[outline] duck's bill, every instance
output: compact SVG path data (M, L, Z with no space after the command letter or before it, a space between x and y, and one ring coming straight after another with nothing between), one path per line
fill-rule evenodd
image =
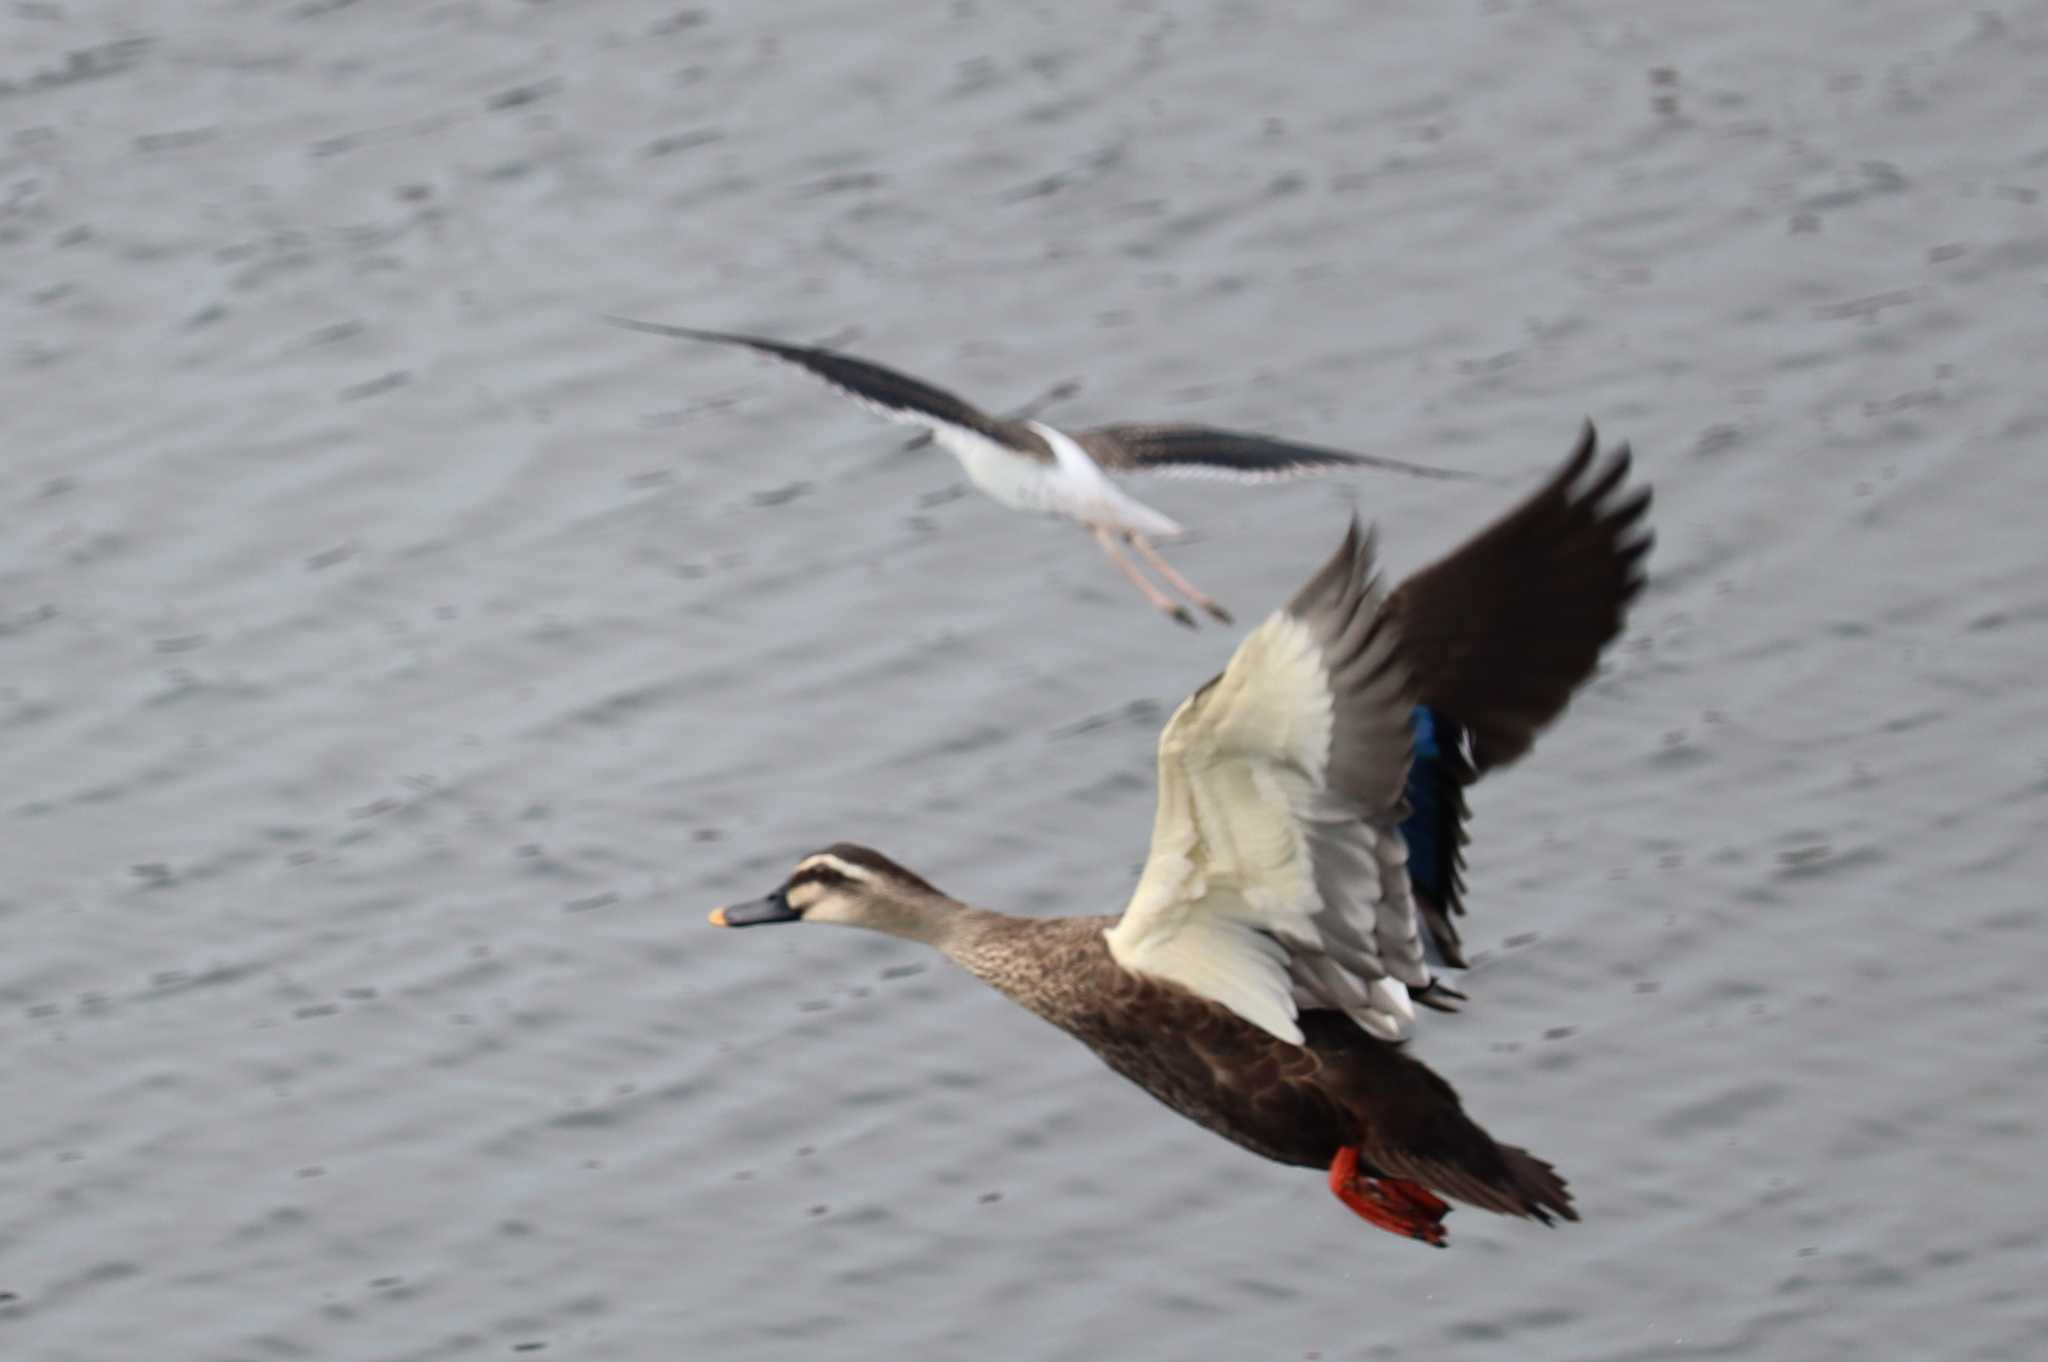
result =
M780 890L760 899L726 906L713 910L708 919L714 925L724 927L742 927L796 921L800 916L790 905L784 893Z

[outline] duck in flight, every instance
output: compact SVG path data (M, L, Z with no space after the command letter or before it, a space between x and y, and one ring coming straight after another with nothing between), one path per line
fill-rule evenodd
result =
M1463 1000L1431 963L1463 963L1455 929L1467 783L1522 756L1592 672L1642 585L1649 492L1627 488L1628 449L1598 459L1590 426L1572 458L1519 508L1384 595L1374 575L1372 542L1358 528L1288 604L1246 636L1225 670L1178 707L1158 741L1158 804L1149 853L1122 915L1025 919L964 904L875 850L843 842L805 857L770 895L712 912L713 924L730 927L801 921L854 925L928 943L1024 1007L1088 1044L1112 1068L1191 1120L1270 1160L1325 1169L1337 1199L1376 1227L1442 1247L1449 1199L1545 1223L1578 1218L1564 1180L1540 1157L1496 1141L1466 1114L1454 1089L1406 1048L1418 1004L1453 1012ZM1418 704L1433 722L1422 742ZM1417 907L1425 879L1436 896Z
M1072 519L1088 529L1104 553L1157 610L1191 628L1197 623L1190 610L1153 583L1123 550L1127 545L1174 592L1223 623L1231 622L1230 613L1171 566L1153 542L1186 533L1182 525L1124 492L1112 474L1155 473L1257 483L1317 475L1349 468L1377 468L1436 478L1465 478L1471 475L1390 458L1362 455L1200 425L1125 423L1067 433L1033 419L996 417L930 384L878 364L820 347L790 344L748 335L673 326L619 317L605 317L613 325L658 335L745 347L800 367L892 421L921 427L959 460L972 484L1006 507Z

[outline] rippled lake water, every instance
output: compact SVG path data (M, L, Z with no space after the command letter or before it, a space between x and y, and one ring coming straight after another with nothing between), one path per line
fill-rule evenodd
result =
M0 1353L15 1359L1082 1359L2024 1358L2042 1339L2043 937L2048 359L2048 7L1872 3L887 4L22 4L0 17L0 764ZM955 464L781 368L603 327L600 311L843 342L1001 407L1077 379L1054 420L1200 419L1471 469L1482 485L1378 477L1251 491L1190 482L1138 489L1201 533L1176 561L1250 620L1285 597L1361 509L1397 573L1444 551L1562 455L1583 416L1632 443L1657 495L1654 577L1607 669L1526 764L1480 787L1472 852L1473 1005L1417 1042L1483 1122L1566 1172L1586 1219L1554 1231L1462 1210L1443 1254L1370 1231L1309 1174L1262 1163L1162 1110L1068 1041L909 944L822 929L721 935L702 914L839 837L875 843L963 898L1024 912L1115 911L1146 845L1157 726L1229 654L1234 631L1180 632L1149 615L1079 533L966 496Z

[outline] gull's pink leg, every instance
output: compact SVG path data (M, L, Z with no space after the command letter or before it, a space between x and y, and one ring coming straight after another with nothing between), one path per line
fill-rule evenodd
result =
M1231 614L1215 600L1197 588L1169 564L1147 538L1134 532L1127 532L1127 539L1170 586L1222 623L1229 624L1233 622Z
M1090 528L1105 554L1144 595L1148 602L1170 618L1191 628L1196 627L1196 621L1186 607L1171 600L1141 573L1135 565L1118 549L1115 533L1103 525L1091 525Z

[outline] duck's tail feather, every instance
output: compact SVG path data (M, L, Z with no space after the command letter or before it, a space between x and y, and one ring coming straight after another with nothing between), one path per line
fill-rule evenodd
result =
M1511 1212L1537 1220L1547 1225L1553 1223L1553 1217L1573 1222L1580 1220L1565 1180L1558 1174L1553 1166L1519 1147L1500 1145L1508 1184L1500 1190L1510 1193L1516 1203Z

